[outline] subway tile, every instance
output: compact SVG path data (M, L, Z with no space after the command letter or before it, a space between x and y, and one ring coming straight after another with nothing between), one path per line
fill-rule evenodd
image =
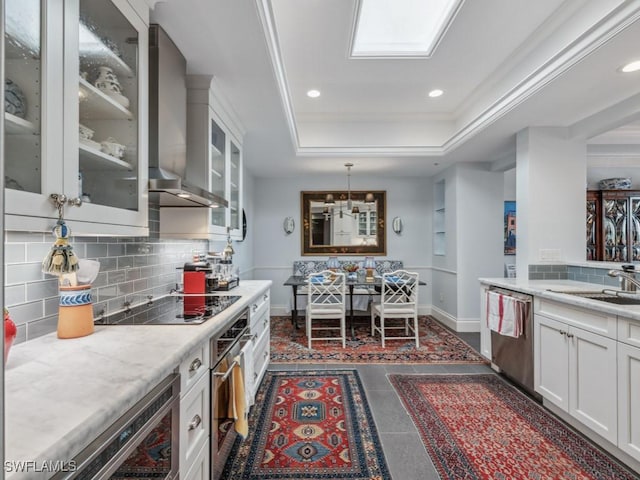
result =
M20 283L30 282L42 280L45 276L42 272L42 263L25 263L23 264L5 265L6 285L10 285Z
M588 275L580 274L576 274L574 280L584 282L589 282L589 277Z
M125 256L123 257L118 257L117 260L117 264L118 268L125 268L129 267L129 268L134 266L134 260L132 256Z
M44 299L44 316L54 315L58 315L59 305L59 298L57 295L56 297Z
M14 341L14 345L25 342L27 338L26 331L27 333L27 325L25 324L23 325L18 325L17 328L17 333L16 337ZM9 359L7 363L9 365L11 361L9 356Z
M149 266L145 266L147 267L141 267L140 270L140 277L138 278L149 278L153 276L153 267Z
M137 267L147 266L149 262L147 256L139 255L137 255L133 257L134 261L134 266Z
M53 245L53 241L50 243L29 243L25 244L26 248L26 262L42 262L46 256L50 253Z
M94 288L108 285L108 272L99 272L98 275L91 286Z
M532 280L543 280L544 278L544 274L542 273L533 272L529 274L529 279Z
M596 269L589 267L581 267L581 273L585 275L592 275L596 273Z
M58 282L57 278L49 278L49 279L37 282L28 283L26 286L26 300L29 301L42 300L46 298L58 296Z
M96 243L100 241L100 237L86 236L80 236L76 237L73 237L73 241L76 243Z
M124 268L124 266L119 268L119 257L111 257L107 258L103 257L103 258L98 259L100 263L100 271L105 272L111 271L120 268Z
M566 265L552 265L551 267L551 271L554 272L567 272L568 270Z
M17 304L24 303L26 300L26 284L19 284L11 286L6 286L4 289L4 298L6 306L11 306Z
M133 283L133 291L135 292L147 290L150 286L148 280L146 279L138 279L140 280L135 280Z
M122 256L125 255L125 247L123 244L115 243L109 243L107 246L107 255L110 257L118 256Z
M114 284L121 283L127 280L128 278L127 279L128 274L126 270L115 270L113 271L109 271L108 274L108 284Z
M13 306L11 310L11 317L17 325L24 324L39 319L43 317L43 300L25 303Z
M50 233L30 232L24 232L6 231L6 243L20 243L39 242L43 242L48 241L51 237Z
M108 253L108 245L105 243L98 243L94 244L86 244L86 254L87 258L92 258L107 257Z
M27 339L32 340L41 336L57 331L57 315L53 315L33 322L30 322L27 326Z
M589 275L588 278L589 283L592 283L602 285L604 284L604 277L597 275Z
M5 244L4 249L5 263L24 263L26 260L26 244L14 243L16 244Z

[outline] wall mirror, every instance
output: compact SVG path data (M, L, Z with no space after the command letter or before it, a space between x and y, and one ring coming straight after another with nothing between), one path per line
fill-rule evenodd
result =
M386 191L302 191L301 196L301 219L302 255L386 255Z

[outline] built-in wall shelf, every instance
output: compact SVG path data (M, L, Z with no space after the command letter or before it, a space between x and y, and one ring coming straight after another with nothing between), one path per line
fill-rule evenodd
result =
M12 135L17 135L32 134L37 132L36 125L29 121L7 112L5 112L5 130L7 134Z
M107 168L112 169L132 170L134 168L130 163L107 154L92 147L79 143L79 157L81 169L98 170Z
M433 223L433 255L438 256L442 256L446 255L446 229L445 188L445 181L444 179L434 184L434 200Z

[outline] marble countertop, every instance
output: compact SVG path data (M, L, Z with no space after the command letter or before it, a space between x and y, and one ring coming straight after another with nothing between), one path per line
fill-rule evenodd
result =
M32 461L68 461L174 370L189 354L192 350L218 332L229 319L271 286L271 281L244 280L231 293L244 297L210 320L200 325L97 326L94 333L85 337L61 340L54 333L12 347L5 371L5 462ZM8 478L48 478L52 473L31 471L27 473L6 472Z
M640 321L640 305L619 305L591 299L560 292L600 292L605 288L609 291L616 289L591 283L568 280L532 280L516 278L480 278L480 283L512 290L536 296L602 312L609 314L616 315Z

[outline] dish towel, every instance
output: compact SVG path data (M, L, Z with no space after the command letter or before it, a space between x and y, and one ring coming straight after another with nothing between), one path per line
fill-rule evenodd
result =
M231 396L229 404L229 416L235 420L234 426L237 433L244 439L248 436L248 414L246 406L246 402L243 375L240 356L236 356L233 360L235 364L232 371L231 378Z
M487 325L490 329L502 335L509 336L517 338L522 334L524 317L527 311L525 302L511 296L492 291L487 291Z

